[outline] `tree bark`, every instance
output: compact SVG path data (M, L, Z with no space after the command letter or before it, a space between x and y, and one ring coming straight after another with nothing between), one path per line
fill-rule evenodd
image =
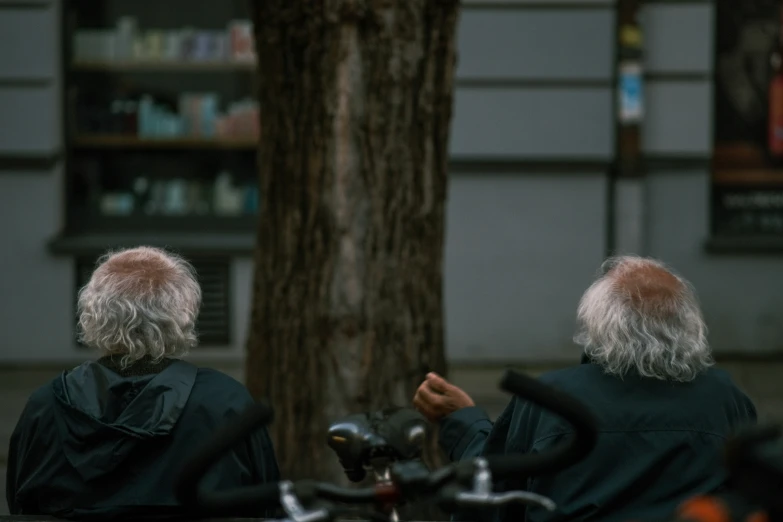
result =
M449 132L452 113L458 0L257 0L253 2L262 129L259 153L259 179L262 198L256 251L252 314L247 350L247 384L254 396L268 398L277 413L271 429L282 474L289 479L341 480L344 474L325 441L329 423L348 413L376 410L393 405L408 406L427 369L445 373L442 275Z

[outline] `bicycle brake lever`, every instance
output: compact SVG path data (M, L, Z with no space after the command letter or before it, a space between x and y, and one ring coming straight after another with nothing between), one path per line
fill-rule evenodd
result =
M331 519L331 514L327 509L323 508L308 510L304 507L297 497L294 486L290 481L280 482L280 505L288 516L288 518L278 522L323 522Z
M476 470L473 477L473 489L469 491L455 491L447 492L443 501L444 507L465 506L472 507L489 506L497 506L515 502L538 506L553 512L556 508L555 502L545 496L525 491L512 491L500 493L493 493L493 487L492 476L486 459L480 457L473 460Z
M454 500L457 505L466 506L497 506L517 502L529 505L533 505L541 507L551 512L555 510L556 506L555 502L545 496L530 492L522 491L512 491L501 493L490 493L458 492Z

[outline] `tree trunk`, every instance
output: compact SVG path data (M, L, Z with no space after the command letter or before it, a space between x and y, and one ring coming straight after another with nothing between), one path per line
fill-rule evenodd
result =
M255 263L252 316L248 345L247 383L254 396L268 398L277 413L271 431L284 477L339 480L344 476L336 458L326 444L327 425L345 414L408 405L427 370L445 372L442 274L449 132L452 110L458 0L257 0L253 2L259 69L259 95L262 131L259 154L261 205Z

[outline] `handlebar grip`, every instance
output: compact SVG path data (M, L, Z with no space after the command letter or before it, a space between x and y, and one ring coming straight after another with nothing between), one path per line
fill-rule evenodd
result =
M269 423L273 417L273 410L265 403L256 403L218 430L214 434L184 465L175 482L175 494L179 502L185 505L194 505L200 508L210 510L260 509L278 507L280 500L280 492L278 483L271 483L248 486L231 491L219 492L203 492L198 485L213 465L233 448L244 441L248 435Z
M573 396L551 387L534 378L513 371L507 370L500 383L501 388L521 399L529 401L562 417L574 427L576 435L544 453L532 454L510 454L486 458L493 477L499 478L515 476L526 476L555 473L580 461L591 452L597 442L597 421L587 406Z

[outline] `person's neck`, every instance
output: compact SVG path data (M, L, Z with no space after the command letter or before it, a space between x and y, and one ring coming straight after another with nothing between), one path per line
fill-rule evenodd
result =
M123 355L119 354L110 354L99 359L98 363L118 374L125 377L158 374L171 364L174 360L165 358L156 362L152 357L147 355L123 368L121 362Z

